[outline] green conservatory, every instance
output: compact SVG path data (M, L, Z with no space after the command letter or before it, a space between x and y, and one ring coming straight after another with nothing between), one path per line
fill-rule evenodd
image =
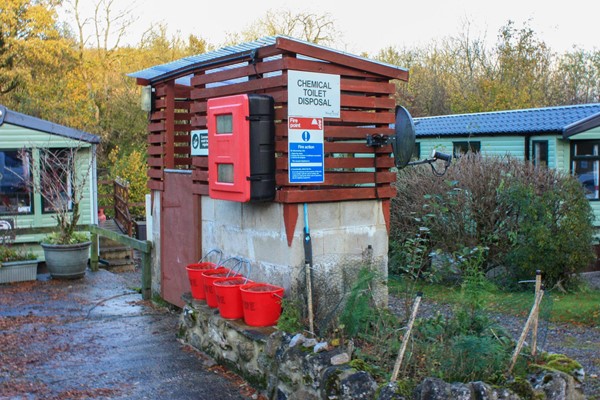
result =
M31 182L40 179L35 172L41 168L52 168L56 166L42 166L40 160L43 152L52 152L57 154L66 150L76 149L74 167L85 171L75 170L61 175L65 181L63 186L67 192L73 190L71 180L74 174L91 174L84 189L83 198L80 204L80 224L92 224L97 222L97 181L95 159L96 146L99 142L99 137L94 135L13 111L0 104L0 229L5 229L3 237L11 237L15 244L20 244L29 247L43 260L43 253L38 245L44 234L34 234L20 235L13 238L10 234L10 229L21 228L51 227L56 225L55 213L52 207L44 201L40 194L31 189Z

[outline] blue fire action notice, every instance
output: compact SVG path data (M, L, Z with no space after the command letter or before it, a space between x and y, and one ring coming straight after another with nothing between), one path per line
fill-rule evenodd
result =
M288 139L289 183L324 183L324 146L323 123L322 118L299 117L289 117L288 124Z

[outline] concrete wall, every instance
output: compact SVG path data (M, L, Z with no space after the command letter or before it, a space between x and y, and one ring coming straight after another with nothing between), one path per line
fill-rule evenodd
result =
M152 231L147 232L148 239L153 242L152 253L152 262L151 267L152 273L151 289L152 295L161 295L161 280L162 276L161 263L161 191L153 191L152 194L153 198L152 207L152 221L151 225Z
M380 201L348 201L327 203L312 203L308 205L308 217L313 249L313 286L315 302L323 317L340 304L352 286L361 268L365 266L370 267L379 274L373 293L379 305L387 305L387 267L388 235ZM292 244L288 246L283 215L283 203L240 203L216 200L203 196L201 200L202 220L202 244L205 252L214 248L222 250L225 256L239 256L249 259L252 263L250 278L255 281L266 282L285 287L287 296L301 297L305 290L304 223L303 205L299 204L299 213Z

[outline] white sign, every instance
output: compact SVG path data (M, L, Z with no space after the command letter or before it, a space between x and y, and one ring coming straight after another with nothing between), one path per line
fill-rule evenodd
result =
M299 117L288 117L288 159L289 183L324 183L324 139L323 118Z
M288 115L293 116L340 118L340 76L336 75L319 73L296 71L290 70L288 73Z
M208 130L192 130L190 136L191 156L208 156Z

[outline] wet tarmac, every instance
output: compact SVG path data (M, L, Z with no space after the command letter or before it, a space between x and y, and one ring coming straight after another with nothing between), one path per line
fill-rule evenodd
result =
M179 342L176 337L178 312L143 301L133 285L132 275L126 276L102 270L95 273L88 271L83 279L69 281L50 279L48 275L38 275L38 281L0 285L0 399L258 399L258 393L237 376L214 364L210 358Z

